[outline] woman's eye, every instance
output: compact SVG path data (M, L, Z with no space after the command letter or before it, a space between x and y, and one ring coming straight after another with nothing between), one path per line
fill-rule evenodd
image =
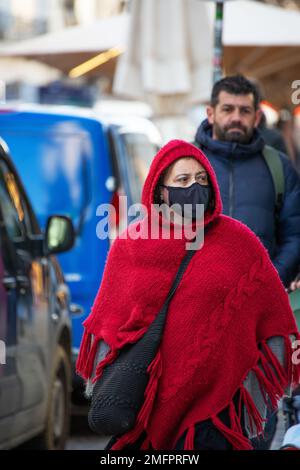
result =
M199 180L200 184L208 184L208 181L207 176L202 176L198 178L200 179Z

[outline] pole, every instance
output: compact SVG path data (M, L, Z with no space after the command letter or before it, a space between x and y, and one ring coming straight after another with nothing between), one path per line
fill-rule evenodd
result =
M222 68L223 54L222 34L223 30L223 18L224 4L225 0L217 0L216 3L215 21L214 34L214 47L213 70L213 83L215 83L222 78L223 72Z

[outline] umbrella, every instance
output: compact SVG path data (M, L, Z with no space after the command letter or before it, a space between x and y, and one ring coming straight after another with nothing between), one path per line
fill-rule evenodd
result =
M125 52L119 59L115 75L113 89L116 94L148 101L152 106L156 114L176 114L181 112L187 104L208 99L212 83L213 33L213 27L206 4L197 0L133 0L130 22L128 42Z

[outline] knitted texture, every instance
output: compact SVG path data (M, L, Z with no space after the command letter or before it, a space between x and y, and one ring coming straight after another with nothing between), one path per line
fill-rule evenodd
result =
M262 433L262 419L243 383L251 369L256 375L266 400L270 399L274 408L289 382L299 382L299 366L292 363L292 349L288 335L299 336L287 295L267 252L254 233L241 223L221 214L222 204L214 172L204 154L194 146L181 141L171 141L159 151L152 163L143 191L142 201L148 209L148 216L128 228L127 233L137 229L142 236L135 239L120 236L114 243L109 253L103 278L90 315L84 323L85 330L77 363L77 372L86 379L92 376L94 360L99 341L104 340L111 348L106 357L98 366L94 380L100 379L104 366L116 358L119 350L126 344L135 342L142 336L161 308L185 253L186 239L175 239L178 227L172 224L171 239L164 239L165 219L161 215L159 219L161 235L157 240L146 238L154 210L151 206L159 176L175 160L184 156L194 156L207 171L214 193L214 208L207 210L203 221L193 224L193 228L205 228L205 243L194 255L170 304L161 345L158 354L148 369L150 377L145 394L145 400L137 419L136 427L117 441L113 448L120 449L138 439L143 431L147 436L141 448L173 449L180 436L186 431L185 449L194 449L195 424L209 418L236 449L251 449L251 444L242 432L241 419L243 405L247 409L252 426ZM272 336L284 336L286 346L286 364L283 368L266 343ZM230 427L226 426L217 415L225 408L229 409ZM237 411L233 404L233 396L240 390L240 405Z

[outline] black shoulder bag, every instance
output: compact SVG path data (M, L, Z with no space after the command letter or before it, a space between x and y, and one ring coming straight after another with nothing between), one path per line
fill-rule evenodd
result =
M129 431L134 427L138 413L144 401L144 394L149 380L148 367L154 359L159 347L168 308L170 302L195 251L189 250L181 263L166 300L162 308L142 338L133 344L129 344L123 347L115 361L105 367L101 376L95 384L92 394L91 404L88 415L88 420L90 428L99 435L109 436L114 435L121 435Z

